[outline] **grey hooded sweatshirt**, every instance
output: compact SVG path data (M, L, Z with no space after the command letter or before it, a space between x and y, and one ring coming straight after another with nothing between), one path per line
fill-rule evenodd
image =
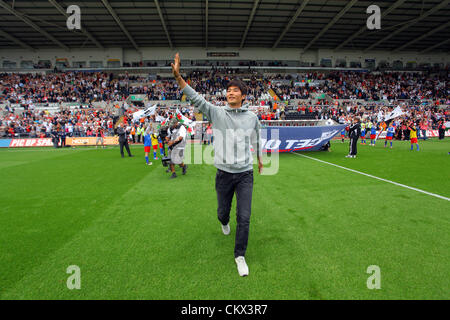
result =
M214 138L213 142L214 150L214 164L216 168L231 173L239 173L253 169L253 158L251 150L251 145L258 155L261 156L260 123L255 113L250 111L247 104L243 105L239 108L232 108L227 105L224 107L216 106L208 102L191 87L187 84L183 92L191 102L212 124L213 134Z

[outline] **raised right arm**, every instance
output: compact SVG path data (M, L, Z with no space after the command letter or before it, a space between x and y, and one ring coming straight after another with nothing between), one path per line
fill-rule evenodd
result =
M219 109L218 107L208 102L199 94L191 87L185 82L180 73L180 60L178 52L175 56L174 63L171 63L172 69L173 74L179 86L187 97L195 107L197 107L199 111L205 115L208 120L213 121L215 114Z

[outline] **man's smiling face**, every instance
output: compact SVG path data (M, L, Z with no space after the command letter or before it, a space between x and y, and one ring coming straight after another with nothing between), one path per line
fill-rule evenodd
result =
M237 108L241 106L243 101L242 102L243 98L241 90L236 86L232 86L228 87L226 95L227 97L227 101L230 106L230 107Z

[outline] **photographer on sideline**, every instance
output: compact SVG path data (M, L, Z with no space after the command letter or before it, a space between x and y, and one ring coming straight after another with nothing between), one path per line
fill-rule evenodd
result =
M162 125L159 131L158 136L158 137L160 140L162 145L162 149L165 157L166 154L165 147L166 142L166 138L168 135L168 128L165 124L163 127Z
M170 152L170 169L172 173L170 178L173 179L177 177L175 170L175 164L179 165L182 169L182 174L185 175L188 166L183 163L184 159L184 151L186 143L186 128L178 122L177 118L173 118L171 122L170 131L170 140L168 144Z

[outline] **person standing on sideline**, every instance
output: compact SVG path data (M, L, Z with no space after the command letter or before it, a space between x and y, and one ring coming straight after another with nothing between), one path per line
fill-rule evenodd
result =
M248 243L253 185L253 157L251 153L250 143L257 154L259 174L263 170L260 134L260 123L256 115L248 109L248 104L243 104L247 93L247 88L242 81L235 79L228 82L226 88L227 105L223 107L213 105L207 101L184 81L180 74L180 58L178 52L171 66L173 74L179 86L190 101L213 125L214 139L214 163L217 170L215 183L218 203L217 215L220 222L223 234L230 235L230 227L229 223L232 200L236 193L236 218L237 222L234 253L236 265L240 276L246 276L250 273L245 259L245 255Z
M132 143L135 144L136 142L135 138L136 132L136 128L135 124L132 124L131 129L131 135Z
M137 126L136 131L136 141L137 143L141 143L141 136L143 136L143 132L144 133L142 124L141 124Z
M152 132L151 135L151 142L153 150L153 160L158 160L157 154L158 144L159 146L158 135L154 132ZM160 156L163 157L161 150L160 148Z
M98 127L96 131L96 150L98 147L98 143L101 142L102 149L103 148L105 148L104 143L104 131L102 127Z
M170 139L168 142L170 153L170 171L172 174L170 178L173 179L177 177L175 170L175 165L179 165L182 169L182 174L185 175L187 170L187 166L184 162L184 154L186 143L186 138L187 132L185 126L178 123L178 119L174 118L171 120L170 135ZM156 148L154 152L156 156Z
M366 137L365 139L366 133L366 125L365 123L361 123L361 144L364 145L366 144Z
M121 157L124 158L124 153L123 148L125 147L129 156L129 157L133 157L133 156L130 151L128 141L128 135L129 133L123 128L123 124L121 122L118 126L117 131L117 133L119 137L119 141Z
M411 121L408 127L409 131L410 131L409 135L411 143L411 149L409 150L413 151L414 149L414 144L416 144L417 151L419 151L419 147L417 135L417 128L414 123L415 122Z
M438 128L439 140L443 140L445 137L445 132L446 128L443 120L440 120L439 123Z
M66 129L64 126L61 130L60 136L61 140L61 148L67 147L66 146Z
M143 137L144 148L146 164L148 165L152 165L152 162L149 161L149 155L151 148L152 142L151 144L150 127L148 127L145 132L144 136Z
M56 127L57 126L53 126L51 132L51 136L54 148L58 148L59 138L59 133ZM14 138L14 135L13 136Z
M377 126L374 122L371 126L370 131L370 137L371 141L370 145L373 146L375 146L376 142L376 134Z
M386 148L388 140L390 143L390 147L392 150L393 145L392 141L395 133L395 129L392 122L389 125L388 129L386 131L386 135L384 147Z
M354 118L351 125L349 129L349 136L350 140L349 145L349 154L345 157L350 158L356 158L357 150L357 141L361 134L361 127L360 120L358 117Z
M212 139L213 133L211 124L209 123L206 128L206 131L207 143L209 146L212 142Z
M422 138L423 140L427 140L427 128L428 130L427 122L428 121L424 120L420 122L420 127Z

